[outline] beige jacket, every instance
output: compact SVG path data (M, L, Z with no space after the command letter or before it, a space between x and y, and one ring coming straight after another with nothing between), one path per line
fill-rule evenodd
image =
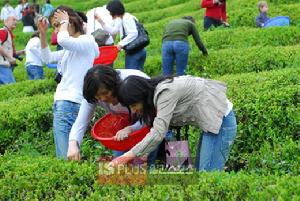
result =
M218 134L221 126L224 115L226 112L228 103L226 93L227 88L225 84L218 81L189 76L183 76L174 78L173 82L166 80L157 85L154 95L154 104L157 110L157 115L154 120L153 125L149 133L142 141L132 148L133 153L138 156L148 154L155 149L164 138L168 130L169 125L174 126L192 125L200 128L204 131L208 131L213 133Z

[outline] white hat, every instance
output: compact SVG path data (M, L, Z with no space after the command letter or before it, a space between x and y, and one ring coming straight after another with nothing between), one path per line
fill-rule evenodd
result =
M4 16L3 20L5 21L6 20L10 17L16 17L17 19L17 17L14 11L9 12L7 15Z

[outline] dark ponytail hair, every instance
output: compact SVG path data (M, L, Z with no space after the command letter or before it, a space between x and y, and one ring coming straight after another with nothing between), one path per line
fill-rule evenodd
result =
M118 100L122 105L127 107L129 110L130 117L131 115L131 111L129 107L131 105L137 103L142 103L143 105L143 113L141 117L139 117L141 122L142 120L146 125L151 126L153 125L153 122L156 115L156 109L153 102L154 94L157 85L161 82L169 78L171 83L173 81L173 77L159 77L151 79L143 78L144 77L134 76L133 75L128 77L120 84L118 92Z

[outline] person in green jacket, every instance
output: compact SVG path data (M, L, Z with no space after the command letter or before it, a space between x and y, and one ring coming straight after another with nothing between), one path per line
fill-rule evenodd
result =
M179 76L185 74L185 70L188 62L188 57L190 48L188 42L188 36L192 35L196 44L201 52L207 57L208 53L203 43L200 38L199 34L195 25L195 19L191 16L186 16L181 19L176 19L171 21L166 25L164 33L162 38L163 42L162 47L162 59L163 75L173 75L173 66L176 61L176 74Z

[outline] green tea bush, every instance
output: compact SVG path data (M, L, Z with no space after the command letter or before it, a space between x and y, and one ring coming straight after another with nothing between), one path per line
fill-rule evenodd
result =
M187 185L156 185L134 186L110 185L100 185L96 182L97 168L96 163L90 164L84 163L80 164L62 161L48 157L37 156L9 155L4 155L0 160L0 184L2 187L0 190L0 195L3 200L63 200L67 199L76 200L81 200L85 199L90 200L122 200L204 200L298 200L300 192L299 176L284 175L284 176L250 174L243 172L237 174L220 172L210 173L199 173L197 184Z
M43 94L47 93L52 92L54 93L56 85L55 81L52 79L47 79L43 80L29 80L12 84L4 85L0 87L0 101L12 100L13 99L18 98L22 98L28 96L33 96L39 94Z
M300 95L299 91L300 75L300 69L289 69L259 73L254 73L239 75L229 75L219 78L228 83L229 88L228 93L229 98L233 103L235 112L237 117L238 127L238 134L232 150L230 159L228 164L234 169L247 166L248 160L252 160L249 169L256 169L254 164L261 164L264 159L258 155L266 156L266 148L261 147L271 146L269 156L274 159L273 162L280 160L284 161L290 165L290 167L282 166L278 169L274 164L270 169L264 166L264 169L273 172L280 172L299 174L299 159L296 153L299 152L299 141L300 139L298 118L297 115L300 111L299 106Z
M26 97L12 100L4 102L0 102L0 114L2 118L0 120L0 153L4 153L8 147L13 147L16 140L25 133L31 134L31 139L36 138L40 138L43 134L48 132L52 126L52 113L51 109L53 100L53 94L38 95L31 97Z
M225 49L217 51L209 51L209 56L207 57L202 56L202 53L198 49L192 50L189 56L188 68L188 72L192 74L196 74L199 72L207 74L211 76L230 74L242 73L249 72L258 72L275 69L280 69L290 67L293 65L294 61L298 57L299 46L275 47L268 46L264 47L256 47L233 49ZM145 71L151 75L156 75L161 74L162 69L161 64L161 57L155 56L147 56L147 62L144 67Z

